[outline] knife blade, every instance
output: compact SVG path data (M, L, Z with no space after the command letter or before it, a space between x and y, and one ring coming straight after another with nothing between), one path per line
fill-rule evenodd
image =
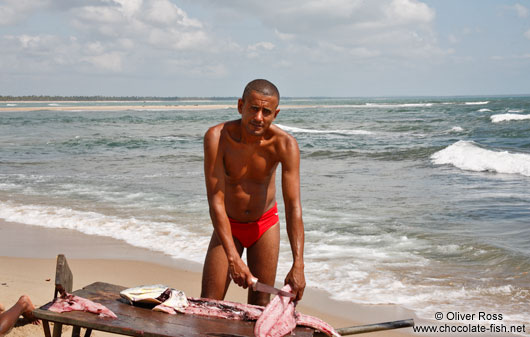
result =
M295 296L294 294L279 289L260 282L256 279L253 279L253 285L252 287L254 291L257 291L264 292L276 295L284 296L294 298Z

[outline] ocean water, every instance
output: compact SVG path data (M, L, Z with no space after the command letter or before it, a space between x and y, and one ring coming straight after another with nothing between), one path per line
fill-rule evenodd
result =
M504 324L523 324L530 320L530 97L426 97L420 98L319 98L283 99L282 109L275 123L295 136L300 144L302 201L306 235L305 257L307 286L329 290L336 299L359 303L378 304L394 303L412 309L421 317L433 320L435 312L446 312L503 314ZM202 136L208 127L239 116L235 109L215 105L235 105L234 99L208 101L168 102L148 102L150 106L159 105L161 109L144 107L144 102L0 103L0 179L0 218L31 225L77 230L89 234L113 237L134 245L159 251L173 257L202 263L212 230L209 218L203 178ZM283 229L278 279L282 280L290 267L291 255L286 234ZM133 105L131 109L82 111L75 108L89 105ZM171 110L167 104L213 105L208 109ZM278 192L281 222L285 226L281 196ZM61 112L49 108L56 106L68 107Z

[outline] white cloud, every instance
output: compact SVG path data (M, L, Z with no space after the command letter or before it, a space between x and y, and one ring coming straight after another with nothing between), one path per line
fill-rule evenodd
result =
M342 57L355 58L408 56L425 57L444 55L444 51L437 48L437 39L432 26L436 16L435 11L423 2L416 0L382 0L374 1L352 0L294 0L290 1L272 0L264 2L235 0L226 0L222 2L223 11L232 8L232 15L239 15L243 21L248 13L262 22L279 41L283 43L282 47L301 57L301 50L307 50L310 54L300 59L316 59L310 55L317 55L322 58L319 62L334 62ZM220 6L220 1L210 0L211 4ZM341 50L333 50L330 46L340 46Z
M273 64L274 67L277 68L291 68L293 64L289 61L284 59L282 59Z
M200 21L189 17L184 11L168 0L109 0L105 2L71 9L74 17L74 25L89 35L99 35L99 38L108 40L113 39L134 41L136 45L147 44L155 48L181 50L185 50L204 47L210 40Z
M95 42L93 42L87 43L85 47L87 51L93 54L100 54L104 53L105 49L101 42L97 41Z
M116 3L120 5L120 7L118 10L122 12L126 17L131 17L135 15L141 8L142 6L143 0L112 0Z
M389 19L394 20L408 24L415 23L427 23L432 22L435 16L434 10L430 8L425 4L416 0L392 0L392 2L384 8L386 14Z
M311 0L309 1L292 1L288 3L284 3L285 14L292 16L319 16L341 18L348 18L353 12L357 8L362 5L362 0Z
M295 39L296 35L294 34L289 34L281 32L276 29L274 31L275 34L280 40L287 41Z
M529 14L529 10L524 6L519 3L517 3L510 8L512 8L516 11L517 15L522 18L527 18Z
M353 27L373 28L402 25L411 25L421 23L431 23L435 17L435 11L419 0L382 0L374 1L352 0L294 0L286 2L281 0L270 0L266 2L234 0L226 0L222 2L210 0L213 5L221 5L225 11L229 8L243 17L249 12L277 32L284 34L305 34L310 35L317 33L327 34L336 28Z
M269 51L275 48L275 46L273 43L265 41L261 42L259 42L255 44L249 46L248 49L252 51L267 50Z
M169 0L55 0L51 3L41 0L44 17L49 15L55 19L63 19L64 35L56 32L49 34L24 33L24 29L19 29L20 33L0 36L0 65L11 74L26 74L39 77L43 74L68 74L67 77L82 76L82 74L129 74L139 77L145 76L149 78L185 75L200 78L218 78L227 74L231 68L215 57L230 49L244 57L244 52L252 49L256 52L261 48L268 51L275 46L265 42L250 47L250 49L241 48L238 44L220 37L213 39L212 34L201 21L191 17L182 9ZM0 7L0 11L8 9L20 20L29 16L38 0L5 0ZM0 23L14 24L13 20L5 20Z
M0 62L5 70L13 73L32 74L39 74L45 72L53 72L56 67L66 63L66 58L75 54L74 50L68 48L70 53L63 56L62 42L60 38L50 35L36 35L23 34L19 35L9 35L3 36L0 40L0 49L2 52L0 55Z
M286 1L206 0L200 1L166 0L0 0L0 24L15 24L7 29L11 37L0 36L0 64L7 74L23 74L28 78L34 75L48 79L52 73L76 85L74 90L83 90L81 84L105 78L110 89L125 91L133 82L137 89L146 88L154 92L157 83L166 93L178 85L190 91L195 81L201 91L209 85L219 93L220 88L229 95L228 83L251 74L295 82L289 78L305 77L299 93L313 80L323 78L321 82L333 87L334 83L364 83L364 79L381 75L381 83L393 83L394 75L441 68L459 57L451 47L465 48L466 32L455 28L438 35L436 29L446 22L434 25L439 16L429 3L447 13L445 5L423 0L294 0ZM503 7L512 17L528 15L524 6ZM463 20L453 27L463 27L473 21ZM482 16L477 25L494 20ZM41 2L40 13L31 8ZM25 25L24 18L32 18L31 25ZM9 11L10 19L6 19L2 12ZM1 83L9 83L7 75ZM524 36L530 39L530 30Z
M265 2L236 0L210 1L217 13L229 11L236 22L245 22L237 19L248 19L248 13L264 27L257 39L248 41L249 33L241 42L227 30L215 30L215 21L202 21L189 15L172 0L52 0L40 1L46 9L63 18L71 36L75 36L75 42L64 36L58 37L48 46L40 44L40 53L49 58L38 61L47 65L44 69L51 69L55 65L70 66L77 71L88 72L94 70L126 73L133 71L164 73L163 67L175 66L167 60L178 60L178 64L187 66L174 68L191 73L193 67L202 67L196 74L225 74L231 69L239 69L239 63L259 58L261 64L275 66L279 63L307 67L313 62L330 66L342 62L348 64L357 60L375 63L382 59L417 57L426 58L443 56L445 52L438 47L432 24L435 18L435 11L419 0L294 0L287 2L276 0ZM30 13L37 0L4 0L21 13ZM19 61L32 62L37 52L21 45L16 48L23 48ZM23 42L28 46L48 37L34 34ZM183 63L183 58L209 60L205 63ZM231 24L225 21L224 26Z
M198 20L189 18L187 14L183 10L179 8L171 2L166 0L151 0L146 3L146 18L152 22L170 26L176 23L183 27L190 27L201 28L203 24Z
M154 47L162 49L170 48L176 50L187 50L200 49L206 45L208 38L205 32L201 31L180 31L176 29L162 30L164 29L151 28L145 40L147 42Z
M376 50L371 50L367 48L363 47L360 47L356 48L352 48L349 52L350 54L356 58L370 58L380 56L380 52Z
M169 76L179 75L180 76L184 75L190 78L211 79L216 79L221 78L227 75L229 71L226 65L214 60L203 59L197 58L193 59L189 58L177 58L168 60L166 67Z
M267 52L272 50L276 47L275 46L272 42L262 41L248 46L247 51L248 49L247 57L252 58L256 58L258 57L265 52Z
M101 70L105 70L113 72L120 72L122 69L122 55L117 52L112 52L108 53L99 53L95 55L91 56L87 56L81 59L93 65L97 68Z
M50 0L3 0L0 6L0 25L7 25L12 24L24 19L32 13L46 7L50 4Z
M490 59L497 61L504 61L523 60L530 59L530 53L526 53L524 54L517 54L506 56L496 55L490 56Z

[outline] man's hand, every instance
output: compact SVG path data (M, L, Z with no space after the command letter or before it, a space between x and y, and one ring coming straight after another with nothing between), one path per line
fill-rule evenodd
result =
M292 265L293 266L287 275L285 279L285 284L290 284L292 291L295 295L294 301L298 301L302 299L303 293L306 285L305 281L304 270L303 266Z
M229 262L229 274L232 279L236 284L245 289L252 286L254 277L251 273L248 267L239 256L230 261Z

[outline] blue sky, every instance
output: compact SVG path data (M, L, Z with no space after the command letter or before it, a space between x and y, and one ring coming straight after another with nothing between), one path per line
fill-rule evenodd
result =
M72 95L239 96L246 82L255 78L266 78L276 83L283 96L424 96L515 94L530 94L530 1L456 0L272 0L266 1L226 0L0 0L0 95Z

